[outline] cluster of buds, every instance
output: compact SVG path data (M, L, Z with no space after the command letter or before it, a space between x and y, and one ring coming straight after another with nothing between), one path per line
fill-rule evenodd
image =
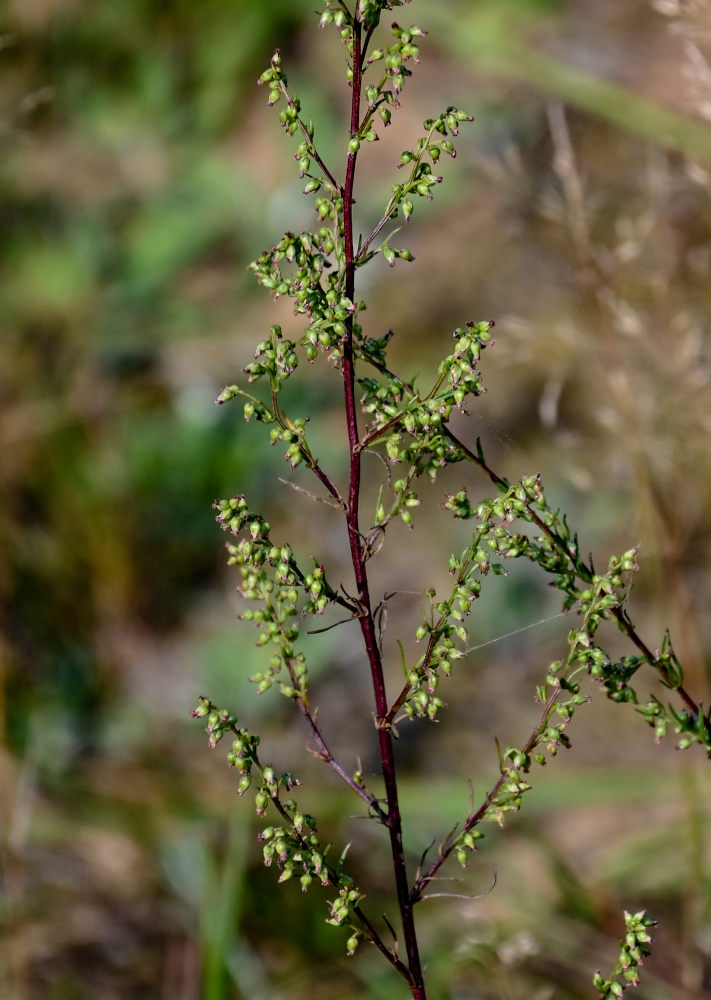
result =
M492 323L468 323L466 328L453 331L458 343L455 351L441 362L437 383L424 399L410 386L395 377L389 377L383 381L373 378L360 380L365 391L360 401L363 411L375 417L368 434L373 441L381 430L388 460L393 464L407 462L416 477L426 473L434 480L438 471L446 465L461 461L464 453L443 432L454 408L460 408L468 395L479 395L484 389L477 365L481 350L491 342L490 331ZM361 344L361 353L378 368L390 335L378 340Z
M394 267L397 260L401 259L411 263L415 259L411 251L405 248L401 249L390 247L387 241L380 245L379 250L390 267Z
M282 802L280 812L289 822L289 826L267 826L259 835L259 840L263 842L263 861L267 868L275 861L280 871L279 884L298 876L302 891L306 892L316 879L324 886L332 885L338 888L338 896L328 904L329 915L325 922L338 927L350 918L363 894L353 885L353 880L342 872L343 856L335 870L327 866L325 859L331 845L321 846L317 835L316 822L312 815L301 813L293 799ZM355 929L347 943L348 954L354 954L361 933ZM275 790L270 793L276 798L279 782L273 779Z
M238 729L236 733L236 738L232 743L232 748L227 754L227 760L230 765L237 768L239 775L237 791L240 796L245 794L252 785L252 769L255 762L258 766L257 748L259 744L259 737L250 735L245 729ZM266 803L258 800L265 798L263 793L258 793L257 813L261 814L266 808Z
M281 426L272 428L270 432L270 441L273 446L280 441L286 443L288 447L284 457L289 463L293 469L303 462L307 452L305 437L306 418L297 418L286 422Z
M415 25L403 29L394 21L391 28L395 41L389 46L373 50L367 61L368 65L382 61L384 68L384 76L379 87L375 88L369 88L368 100L371 105L375 104L377 97L372 91L383 93L386 82L393 87L392 94L393 102L396 102L403 89L406 78L412 75L411 70L405 65L408 61L419 62L419 48L415 39L422 37L426 34L422 29Z
M359 380L364 393L360 399L362 411L367 414L375 415L375 427L387 424L394 418L400 416L405 392L405 386L403 382L396 378L383 382L371 377L367 377Z
M346 11L336 5L336 10L329 0L327 0L326 7L320 18L319 25L319 29L323 29L332 24L341 31L349 22L349 17Z
M274 53L270 62L270 66L262 73L258 80L258 85L263 85L267 84L269 86L268 105L272 106L277 103L282 95L282 88L286 88L287 82L287 78L282 68L282 61L280 52L277 48Z
M490 568L496 573L501 574L505 572L501 563L491 563L491 555L505 559L526 557L535 562L549 561L552 553L556 558L549 571L558 571L568 568L569 560L558 553L556 549L550 550L548 540L542 540L544 544L543 555L534 540L524 534L512 532L508 526L514 516L526 517L525 503L520 506L524 514L513 515L510 496L520 490L520 486L512 486L501 500L483 500L472 506L466 486L452 494L446 493L443 508L449 511L458 519L477 518L486 529L483 533L480 527L476 533L480 541L485 539L487 549L477 548L474 557L482 572L486 574ZM492 520L496 515L501 519L499 525Z
M649 930L658 923L643 910L632 914L625 911L625 936L620 942L621 950L615 969L611 977L606 980L598 970L593 979L593 984L599 995L599 1000L622 997L628 986L639 986L639 967L650 953L649 946L652 940Z
M244 531L249 534L252 541L256 543L256 548L260 554L259 562L263 562L267 558L265 547L269 542L270 524L261 515L251 512L243 493L228 500L216 500L212 508L218 511L217 520L223 530L228 530L234 535L238 535Z
M283 338L281 327L274 324L270 329L269 339L259 343L254 353L255 361L243 369L244 374L248 375L248 381L252 383L268 374L273 390L279 391L283 381L291 375L298 365L298 358L293 341Z
M576 567L565 538L567 525L547 508L539 477L531 476L505 490L500 497L471 505L465 487L454 494L447 494L444 506L460 519L476 518L479 522L470 544L460 557L450 556L449 568L456 581L449 598L435 603L432 590L430 611L416 633L417 642L428 639L428 650L422 660L408 675L410 690L404 708L406 715L435 718L442 702L435 694L439 672L450 675L452 659L463 656L467 650L455 647L455 638L466 647L468 635L464 622L481 590L480 578L490 573L507 574L504 565L491 557L514 558L525 556L556 575L556 585L568 592L568 607L578 598L584 624L569 633L569 654L566 661L556 661L549 671L547 683L558 692L568 691L568 701L557 701L553 709L560 717L561 725L551 726L544 719L535 744L546 743L549 754L555 754L558 747L571 745L564 730L577 706L588 700L572 677L583 668L602 680L609 694L617 700L636 700L634 693L625 683L637 667L639 660L615 666L592 640L600 622L620 606L626 594L622 575L636 568L634 549L611 559L607 574L594 577L590 589L580 594L576 588ZM555 546L547 534L536 540L509 530L508 526L516 517L530 520L533 504L547 513L547 520L564 533ZM547 691L545 684L537 689L538 700L545 704ZM535 759L544 764L545 756L539 755Z
M612 612L623 604L629 590L624 576L637 570L636 554L638 549L631 549L619 556L611 556L606 574L594 574L587 588L577 594L578 605L587 622L596 623L612 618Z
M258 80L258 85L268 84L269 88L268 103L270 107L276 104L283 95L286 101L286 106L279 111L279 121L289 135L293 135L300 127L304 129L309 139L313 139L313 126L302 123L300 118L301 104L299 99L290 95L287 89L287 77L282 68L282 61L280 51L276 49L270 62L270 66L261 74Z
M271 802L282 817L283 825L267 825L257 837L263 845L263 863L268 868L275 862L280 872L279 883L298 877L302 891L307 891L315 879L324 886L333 885L338 889L338 897L329 903L328 924L340 925L349 918L362 895L353 885L352 879L342 872L345 851L336 869L329 868L325 860L331 845L322 846L318 838L316 820L312 815L302 812L293 798L281 799L281 792L289 793L301 784L300 780L287 771L279 775L272 765L262 765L258 755L259 738L237 725L237 718L226 710L218 709L208 698L200 697L197 706L191 713L192 718L206 718L210 745L213 749L227 732L234 736L226 761L238 771L237 793L241 796L251 789L255 792L255 806L258 817L264 816ZM361 934L355 929L347 945L348 953L352 955Z
M209 738L210 747L214 748L225 734L236 730L236 717L224 709L218 709L210 699L200 696L197 707L190 712L192 718L206 718L207 722L206 728Z
M239 385L233 384L225 387L216 398L215 402L219 405L221 405L236 397L245 397L245 401L243 409L245 422L249 422L253 417L258 421L268 424L273 423L276 419L272 411L263 403L251 394L242 389Z
M666 707L657 696L652 695L649 702L638 707L637 710L643 718L655 731L655 742L658 743L666 736L667 730L671 720L669 712Z
M402 425L406 432L414 437L421 432L427 435L433 432L438 433L440 429L449 419L454 403L452 399L447 398L447 394L439 394L422 400L416 399L409 407L403 418Z
M493 517L499 519L503 525L508 526L516 519L531 520L532 498L542 496L539 492L540 482L538 476L530 476L525 478L519 483L514 484L493 500L483 502L476 508L476 516L481 520L487 520Z
M403 6L411 1L409 0L358 0L358 10L362 19L365 29L371 30L378 26L381 14L383 10L391 10L395 7ZM330 2L327 6L331 6Z
M269 251L265 251L248 266L256 275L260 284L273 292L276 297L286 295L293 299L294 312L309 317L308 329L316 331L331 324L342 323L354 310L353 304L339 293L337 274L330 275L325 288L321 284L323 272L330 266L327 258L333 251L335 246L333 234L330 228L324 225L315 233L306 232L298 235L287 233ZM339 210L332 200L324 198L317 200L316 205L320 218L325 219ZM294 267L293 273L287 274L282 271L283 262ZM342 337L345 332L344 327L337 332ZM331 343L321 341L322 345L330 347Z
M426 592L430 602L429 612L415 633L417 643L427 639L427 651L419 664L408 672L407 679L410 685L410 691L404 705L404 711L409 716L426 717L434 721L443 703L435 693L441 672L447 677L451 676L453 661L465 656L468 634L464 623L481 591L480 575L489 571L487 566L483 569L475 559L480 539L475 537L474 544L465 550L459 558L451 556L448 569L457 578L447 599L435 601L436 591L432 587ZM456 640L465 648L457 647ZM482 534L486 533L487 528L483 527Z
M443 434L443 426L451 411L451 404L439 398L421 399L414 394L406 404L402 399L403 384L399 380L383 383L369 377L361 382L365 390L361 403L364 411L376 416L368 434L375 438L380 427L383 431L386 454L392 464L407 463L417 478L426 472L433 481L440 470L449 463L462 460L461 451Z
M477 518L482 524L496 519L500 524L490 535L487 543L493 552L504 558L525 557L555 577L554 586L566 595L564 607L567 611L580 597L578 577L589 578L589 572L580 561L577 538L572 535L566 518L548 506L539 475L532 475L515 484L504 484L500 495L493 499L484 499L473 505L469 500L466 488L447 496L443 506L459 519ZM544 524L547 530L533 538L526 534L509 531L509 526L517 519L529 523ZM479 445L479 458L484 459Z
M637 703L637 695L629 682L642 664L647 661L642 657L627 656L614 663L601 648L590 641L589 634L583 631L570 634L579 643L575 655L576 661L583 666L592 677L598 681L606 694L612 701Z
M288 96L286 107L279 112L279 118L280 122L289 135L294 135L300 126L300 115L301 105L300 100L296 97L292 98Z
M637 710L649 725L655 729L655 739L658 743L665 735L670 725L680 737L677 743L677 749L684 750L696 743L701 744L706 750L707 756L711 758L711 709L705 713L693 713L685 710L679 711L671 705L666 706L654 694L646 705L638 706Z
M414 669L408 673L408 681L410 688L407 699L403 707L405 714L410 717L427 718L431 721L436 721L437 715L440 709L446 707L444 701L435 694L439 681L438 673L434 666L424 668Z
M519 811L523 794L531 789L531 785L523 777L525 770L523 764L514 762L510 767L502 763L501 776L494 793L490 798L480 819L492 822L496 822L499 827L504 827L506 813ZM516 755L526 760L526 756L515 750Z
M426 134L419 139L414 149L403 150L400 157L398 168L410 166L409 178L402 184L394 185L390 205L394 211L401 207L407 221L415 208L409 195L414 194L427 200L432 200L434 187L442 181L442 177L433 173L431 164L424 161L427 155L434 165L439 160L443 151L453 158L457 155L451 136L457 136L460 122L473 121L473 117L451 106L436 119L426 119L423 124Z
M274 861L280 870L279 882L282 883L298 875L302 890L307 891L315 878L325 886L330 882L329 874L324 863L324 852L320 844L316 831L316 823L313 816L299 813L291 801L284 804L287 814L292 813L292 823L289 827L283 826L267 826L259 835L259 840L263 842L263 862L266 867L270 867Z
M353 15L337 0L326 0L324 12L320 15L319 26L322 30L331 25L335 26L342 40L351 55L353 54ZM410 0L359 0L356 15L365 30L371 32L378 26L382 12L410 2ZM347 78L350 82L353 77L352 65L347 67Z
M452 845L457 861L461 867L466 869L469 855L477 850L477 842L485 837L484 833L476 828L472 828L463 832Z
M446 377L449 384L447 395L451 394L454 404L460 408L466 396L478 396L485 391L478 367L481 351L493 343L490 332L494 325L493 320L475 323L467 322L466 329L458 328L452 333L457 341L454 352L443 359L439 366L439 374Z
M427 475L433 483L436 479L437 475L447 464L453 464L462 460L461 452L442 431L436 428L437 413L425 415L422 434L416 439L401 453L405 461L414 468L417 476ZM435 417L434 423L428 417ZM430 426L434 429L424 429Z
M341 883L338 896L329 904L330 916L326 922L335 926L340 926L349 918L352 913L354 907L362 897L362 895L359 890L353 887L352 882L348 877L340 876Z
M397 515L408 527L412 527L413 523L412 510L420 505L421 501L414 490L409 487L413 476L411 475L405 478L397 480L393 485L392 491L393 499L389 510L386 509L382 499L382 486L376 505L375 524L379 529L384 527Z
M308 685L308 677L303 655L296 652L294 645L299 635L297 616L321 614L337 596L326 578L324 567L316 562L310 574L302 572L289 545L276 546L271 540L269 523L250 510L243 494L228 500L215 501L214 507L218 510L217 521L239 539L236 544L228 543L228 564L239 566L241 579L239 591L244 599L259 604L255 609L249 608L242 615L243 619L254 623L260 630L257 646L276 645L277 651L265 669L251 676L251 680L257 684L259 693L266 691L277 681L284 665L289 675L289 682L282 684L282 693L288 697L305 697Z
M434 196L431 188L443 181L443 176L434 174L430 165L417 158L417 154L412 151L403 151L400 158L399 166L402 167L413 161L416 161L410 180L404 185L396 185L393 189L395 197L403 201L403 213L406 219L410 217L414 209L413 203L405 196L412 192L431 201Z
M540 724L530 751L538 764L546 764L545 752L532 753L535 749L544 745L548 753L553 757L561 746L567 748L571 745L565 730L577 708L591 699L581 691L580 682L575 678L583 671L600 680L610 697L617 701L636 701L636 694L627 683L640 664L640 658L630 657L617 664L613 663L605 652L593 640L603 615L595 612L594 608L585 614L581 628L571 629L568 636L569 651L566 659L553 661L549 667L545 685L539 685L536 690L537 701L550 706ZM611 560L611 574L615 573L620 560L616 557ZM553 714L557 715L559 720L552 724L550 720Z

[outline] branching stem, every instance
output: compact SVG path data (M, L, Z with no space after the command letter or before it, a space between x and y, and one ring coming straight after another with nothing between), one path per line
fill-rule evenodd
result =
M362 610L359 622L370 667L374 694L376 718L382 720L386 716L388 705L384 674L370 598L365 555L362 544L359 523L359 509L362 452L359 441L355 384L355 362L353 340L353 315L347 318L343 350L344 399L350 454L350 466L347 517L350 550L358 597ZM390 838L398 903L401 917L407 962L407 977L414 1000L426 1000L404 852L392 733L390 725L380 724L377 731L387 804L387 822ZM344 271L344 292L349 301L354 301L356 260L354 253L353 210L357 152L350 151L347 160L343 207L345 256ZM362 38L362 23L356 18L353 25L351 135L356 135L359 127L363 66L361 42Z
M624 606L615 606L611 612L619 627L666 683L670 682L671 678L659 656L654 653L638 634ZM467 457L484 471L495 485L508 488L508 482L497 474L480 456L465 445L449 428L445 427L445 434ZM693 717L703 719L705 729L711 740L711 719L704 715L702 704L694 699L683 685L671 684ZM565 542L534 510L530 509L531 518L538 528L546 534L559 551L570 554ZM578 557L575 561L575 567L581 578L587 582L592 581L594 574L593 568Z

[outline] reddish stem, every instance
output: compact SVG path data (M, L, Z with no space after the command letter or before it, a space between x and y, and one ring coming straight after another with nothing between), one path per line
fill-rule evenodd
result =
M402 836L402 828L391 727L383 722L388 710L386 686L370 599L369 587L359 525L359 508L361 473L361 449L359 439L355 385L355 363L353 345L353 315L346 322L346 333L343 345L344 398L350 453L350 468L347 513L347 520L351 557L361 612L359 622L370 667L375 701L379 747L387 801L387 822L390 838L397 897L401 916L407 963L407 977L414 1000L427 1000L417 942ZM350 301L354 302L356 260L354 252L353 200L357 152L350 152L348 156L343 196L345 259L345 294ZM355 136L359 130L362 78L362 24L356 17L353 29L352 68L353 72L350 135Z

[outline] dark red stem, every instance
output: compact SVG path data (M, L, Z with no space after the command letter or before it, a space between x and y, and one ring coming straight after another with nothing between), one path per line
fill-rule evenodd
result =
M359 622L370 667L374 694L379 746L387 803L386 823L389 831L398 903L400 910L407 963L407 976L413 1000L426 1000L426 996L417 942L402 836L402 828L391 727L384 721L388 708L384 674L371 605L365 558L359 525L359 507L361 476L361 450L358 431L353 340L353 315L347 321L343 349L344 397L350 454L350 467L347 514L349 542L360 610ZM348 156L343 196L345 259L345 296L354 303L356 261L354 252L353 199L357 152L350 152ZM352 67L353 71L350 134L355 137L359 131L362 76L362 24L356 17L353 29Z

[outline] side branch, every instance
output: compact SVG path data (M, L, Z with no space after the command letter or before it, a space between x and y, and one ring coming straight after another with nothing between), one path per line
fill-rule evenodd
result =
M413 905L421 900L428 884L436 875L455 849L454 843L446 846L446 837L445 842L440 848L438 856L432 863L426 873L416 880L411 891L411 898ZM508 777L507 771L503 770L498 779L477 810L469 814L461 832L468 833L483 819L495 798ZM540 716L538 724L529 737L521 752L527 756L536 746L538 735L552 711L560 693L560 688L552 691L546 701Z
M299 709L310 726L316 748L309 748L311 752L329 765L347 786L359 796L368 806L376 817L383 825L387 825L387 815L376 796L367 789L365 785L353 778L335 758L329 748L313 713L304 699L298 698Z
M684 686L676 683L660 659L639 636L624 607L616 606L610 610L620 629L640 652L648 663L660 676L663 682L671 689L676 691L687 709L695 718L703 720L705 731L711 744L711 718L704 715L702 703L694 699ZM499 476L486 462L482 457L464 444L446 425L443 430L450 441L465 454L467 458L481 468L496 486L506 490L510 485L507 480ZM571 554L564 540L533 510L529 509L532 521L541 531L545 533L558 550L571 558ZM592 581L594 576L594 568L578 557L574 559L574 567L581 579L588 583Z

